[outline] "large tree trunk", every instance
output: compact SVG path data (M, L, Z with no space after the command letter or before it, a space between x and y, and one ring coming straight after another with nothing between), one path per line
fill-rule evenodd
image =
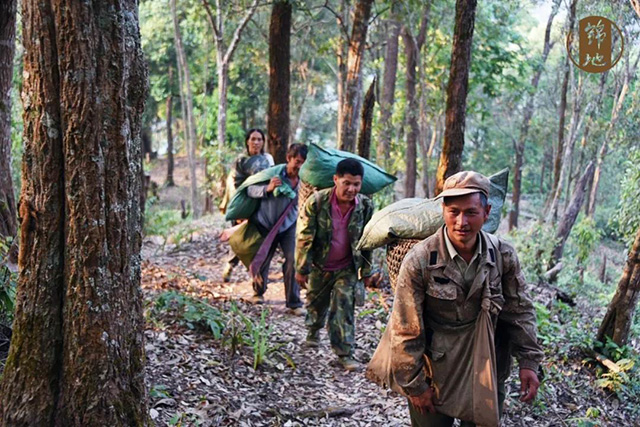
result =
M270 71L269 85L268 130L269 151L277 164L286 162L286 154L289 137L290 113L290 47L292 12L292 5L289 0L273 2L269 34L269 67Z
M146 73L139 37L137 2L133 0L77 2L23 0L24 70L24 161L20 211L22 219L17 306L11 347L1 386L0 425L59 426L113 425L118 426L146 425L147 417L144 372L142 298L140 287L141 208L140 203L141 150L140 127L147 86ZM83 76L78 80L69 81L69 76Z
M388 166L389 162L390 144L392 133L392 126L391 119L393 111L397 69L398 65L398 41L400 30L400 26L394 9L398 7L396 2L392 2L391 9L391 16L388 22L388 35L386 43L385 60L385 66L382 83L380 103L380 115L381 129L377 145L376 155L378 163L384 166Z
M618 284L616 292L609 305L606 313L599 328L596 339L604 344L608 335L619 347L627 344L630 329L640 294L640 229L639 227L633 245L628 255L627 261L622 275Z
M17 0L7 0L0 2L0 238L12 238L16 235L17 227L16 205L11 172L11 150L12 146L11 135L11 95L13 71L13 60L15 43Z
M441 193L445 179L461 170L464 139L466 108L466 103L471 56L471 51L477 0L456 0L456 15L450 73L447 91L445 132L443 145L437 173L437 183L436 194Z
M561 91L561 99L558 113L559 117L558 142L556 147L553 172L553 178L549 201L552 202L553 197L556 193L560 178L560 173L563 166L562 161L564 150L564 137L567 96L570 72L570 60L568 54L565 60L563 81ZM568 30L569 32L573 30L575 20L577 0L572 0L570 10L568 21Z
M371 136L372 130L373 112L375 104L375 93L376 79L374 78L365 96L362 111L361 125L358 137L357 148L357 155L369 160L371 148Z
M584 172L575 188L571 201L558 226L556 234L557 241L552 253L551 259L549 263L549 269L553 268L561 259L563 255L564 246L585 199L586 190L586 186L594 171L594 166L591 161Z
M338 139L338 148L342 150L352 152L355 150L358 127L362 102L362 66L364 55L364 50L373 0L358 0L355 6L352 30L347 58L347 72L344 90L344 101L342 105L341 114L337 119L342 123L339 126L340 132Z
M546 61L554 43L550 39L550 35L553 21L560 7L560 0L555 0L546 27L542 56L531 81L531 88L526 105L523 112L523 119L518 140L515 146L515 161L513 177L512 206L509 216L509 231L518 227L518 219L520 206L522 179L522 171L524 163L524 154L526 142L531 121L534 111L534 102L541 75L544 69Z
M176 53L178 58L180 68L182 69L183 82L181 82L181 92L186 100L186 125L188 137L187 140L187 148L189 168L191 206L193 218L199 218L201 214L196 173L197 166L196 151L197 140L193 104L193 97L191 87L190 71L185 52L183 48L176 8L176 0L170 0L174 27Z

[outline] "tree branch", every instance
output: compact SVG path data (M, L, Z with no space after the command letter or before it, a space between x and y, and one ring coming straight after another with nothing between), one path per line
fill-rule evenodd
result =
M241 34L257 8L258 2L260 0L253 0L249 10L239 25L234 32L232 40L228 48L223 60L223 64L227 64L229 63L238 44L240 39Z

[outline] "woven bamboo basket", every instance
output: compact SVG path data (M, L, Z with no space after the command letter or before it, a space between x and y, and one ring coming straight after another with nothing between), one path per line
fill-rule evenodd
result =
M411 248L416 244L422 240L419 239L399 239L395 241L387 244L387 252L386 259L388 268L390 283L393 290L395 289L401 265L404 258Z
M298 211L301 212L305 202L309 196L311 196L317 189L317 188L301 180L298 192Z

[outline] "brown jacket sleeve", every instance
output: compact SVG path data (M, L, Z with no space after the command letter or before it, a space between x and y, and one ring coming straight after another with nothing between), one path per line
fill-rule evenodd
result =
M531 300L525 291L526 283L519 262L515 248L505 241L501 241L500 250L503 261L502 285L505 302L499 317L507 327L508 334L514 355L518 361L520 367L536 371L543 357L543 351L537 340L537 333L536 312Z
M429 388L424 370L425 332L423 313L425 294L425 286L423 278L423 269L419 248L415 247L407 255L402 263L397 282L393 310L389 324L392 360L391 358L391 374L396 384L409 396L416 396L421 394Z

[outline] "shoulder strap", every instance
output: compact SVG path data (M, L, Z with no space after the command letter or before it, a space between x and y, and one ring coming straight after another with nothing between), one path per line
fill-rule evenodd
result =
M496 265L498 269L499 274L502 275L503 270L502 261L502 257L500 249L500 241L498 237L490 233L486 233L492 246L493 246L493 250L495 253L495 259ZM489 248L490 251L492 248Z

